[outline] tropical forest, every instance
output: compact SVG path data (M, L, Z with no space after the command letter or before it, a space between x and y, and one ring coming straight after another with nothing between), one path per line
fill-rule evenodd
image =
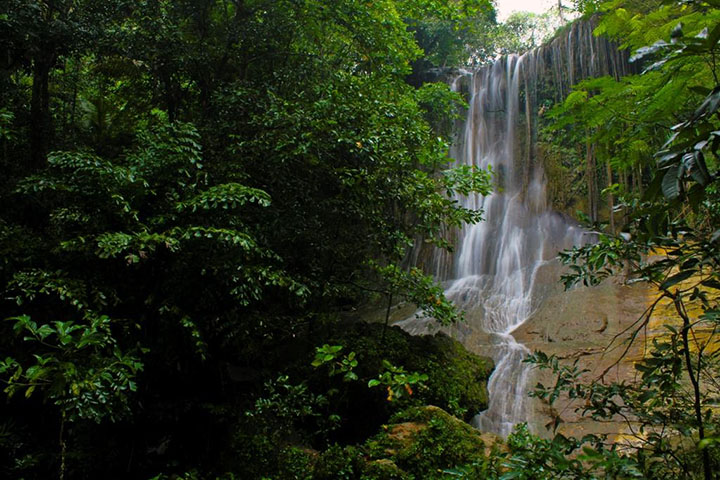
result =
M389 480L720 479L720 0L537 0L508 13L509 0L1 0L0 5L0 478L22 480Z

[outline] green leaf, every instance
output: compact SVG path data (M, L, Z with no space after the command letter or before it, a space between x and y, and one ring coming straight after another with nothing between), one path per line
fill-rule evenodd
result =
M702 86L697 85L699 86L693 86L688 88L695 93L699 94L703 96L707 96L712 90L709 88Z
M719 443L720 443L720 437L711 437L703 439L699 442L698 447L701 450L715 445Z
M683 157L683 161L686 169L697 183L704 187L710 183L711 177L708 171L702 152L698 150L686 153Z
M711 49L717 44L720 39L720 24L719 22L712 30L709 34L706 41L707 42L707 46L710 50Z
M681 191L680 176L680 167L677 165L672 165L666 172L662 180L662 190L663 194L667 199L672 200L677 199L680 195Z
M661 284L659 288L662 290L667 290L671 287L691 277L697 272L694 268L690 270L685 270L678 273L670 277Z
M719 281L715 279L708 279L701 282L701 285L711 288L715 289L720 290L720 281Z
M26 391L25 392L25 398L29 398L35 390L36 388L37 387L33 385L33 386L28 387Z

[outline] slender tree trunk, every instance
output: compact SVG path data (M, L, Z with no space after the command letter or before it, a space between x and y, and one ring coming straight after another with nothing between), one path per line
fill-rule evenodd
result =
M594 153L594 146L588 138L586 145L586 178L588 194L588 214L592 222L596 222L598 219L598 199L597 188L596 169Z
M178 96L176 95L177 89L173 81L171 73L162 68L159 72L159 76L163 90L163 98L164 98L167 111L170 122L175 122L177 118L178 102Z
M31 171L36 171L40 169L45 165L48 148L50 143L51 129L49 86L49 77L52 64L52 59L40 53L34 62L30 118L31 122L30 135L30 147L31 155L29 167Z
M615 234L616 228L615 224L614 205L614 196L610 188L613 184L612 169L609 159L606 163L607 184L608 190L608 204L610 227L611 233Z
M634 174L637 186L637 190L640 196L644 195L643 194L642 170L642 168L640 165L636 165L636 169Z
M73 89L71 107L70 131L73 135L76 130L76 114L78 93L79 71L80 67L79 63L79 59L74 60L74 70L75 70L73 78Z
M682 319L683 325L681 332L686 370L692 385L693 391L693 407L698 429L698 436L700 442L705 439L704 423L702 413L702 404L701 393L699 384L700 372L700 365L697 366L697 377L695 371L690 354L689 335L691 327L691 322L681 298L681 294L677 291L672 297L674 304L676 310ZM702 456L704 476L704 480L712 480L713 476L708 449L704 448L702 451Z
M381 339L381 344L385 342L386 331L389 323L389 319L392 305L393 298L393 294L391 292L388 296L388 302L386 311L385 320L383 327Z
M622 183L625 194L631 191L630 179L630 175L627 168L622 169ZM626 204L623 208L623 213L622 222L623 226L627 225L629 221L629 214L628 209Z
M61 414L61 419L59 433L60 455L60 461L59 480L65 480L66 462L66 443L64 433L66 418L65 410Z

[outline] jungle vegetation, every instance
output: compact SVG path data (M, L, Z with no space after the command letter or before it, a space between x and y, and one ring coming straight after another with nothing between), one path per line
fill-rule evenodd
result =
M0 475L9 478L302 478L714 478L719 462L717 355L719 238L717 174L719 85L717 75L720 5L716 0L576 1L576 11L599 18L598 30L634 53L642 74L586 80L546 114L543 139L560 169L597 190L598 213L584 212L602 234L598 243L564 254L572 269L565 282L594 283L619 270L651 283L676 306L678 321L639 364L640 384L580 383L576 368L539 354L531 360L558 373L558 383L534 393L549 400L563 393L587 399L587 413L602 418L629 415L640 424L638 448L621 450L604 438L537 438L521 425L502 448L485 453L458 418L465 419L487 402L477 382L486 380L492 365L445 337L413 338L387 326L364 326L353 321L356 307L406 298L446 325L463 320L431 277L405 261L416 243L452 249L443 231L482 219L482 213L461 208L452 195L491 191L491 172L448 168L449 123L462 110L463 98L443 84L441 73L452 67L481 65L510 50L536 46L532 16L499 25L490 0L7 0L0 5L0 374L4 395L0 419ZM382 424L415 420L429 425L419 443L388 458ZM632 340L652 315L651 309L628 336ZM431 402L455 416L420 409ZM646 262L649 253L662 251L662 261Z

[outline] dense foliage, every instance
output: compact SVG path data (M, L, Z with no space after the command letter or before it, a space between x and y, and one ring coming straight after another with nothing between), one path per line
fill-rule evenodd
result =
M439 111L451 117L463 101L443 84L426 84L427 69L465 62L494 18L492 4L485 0L386 0L370 2L325 0L81 1L8 0L0 5L0 38L4 47L0 68L0 283L2 312L0 372L8 402L0 415L1 476L29 478L143 478L192 466L215 468L225 453L211 443L238 411L250 411L265 391L297 388L298 398L320 405L324 393L297 383L265 385L299 362L309 367L308 353L319 347L317 333L361 302L407 297L446 323L460 318L430 277L402 262L417 239L448 247L439 234L445 226L479 221L481 213L460 208L452 192L489 191L489 174L472 169L447 171L448 132L433 123ZM396 382L404 365L382 370L379 363L372 376Z
M402 297L447 325L462 319L431 277L407 263L408 253L418 241L451 249L442 231L480 220L482 213L461 208L453 195L490 191L489 173L469 168L448 169L449 126L463 100L443 83L428 82L450 67L482 64L499 53L536 46L544 29L568 13L560 1L554 15L516 14L499 26L489 0L110 0L5 0L0 7L0 161L0 314L0 377L7 402L0 414L0 476L11 478L267 478L711 478L720 467L716 332L720 318L718 171L720 87L717 68L720 4L715 0L576 0L573 7L599 19L596 35L606 35L633 52L639 75L584 80L561 104L541 112L546 129L540 136L548 171L589 196L587 213L601 240L563 255L571 270L565 283L594 284L617 272L655 285L659 297L627 337L634 342L662 304L675 310L666 332L651 341L636 383L580 383L581 370L539 353L530 359L559 377L554 387L540 387L534 394L552 404L561 394L584 400L583 412L599 419L628 418L633 438L631 447L620 449L603 437L539 439L521 425L502 447L490 448L473 430L442 410L418 407L430 402L465 420L485 405L489 364L446 337L414 338L386 326L344 322L361 303L390 305ZM408 443L392 432L413 427Z

